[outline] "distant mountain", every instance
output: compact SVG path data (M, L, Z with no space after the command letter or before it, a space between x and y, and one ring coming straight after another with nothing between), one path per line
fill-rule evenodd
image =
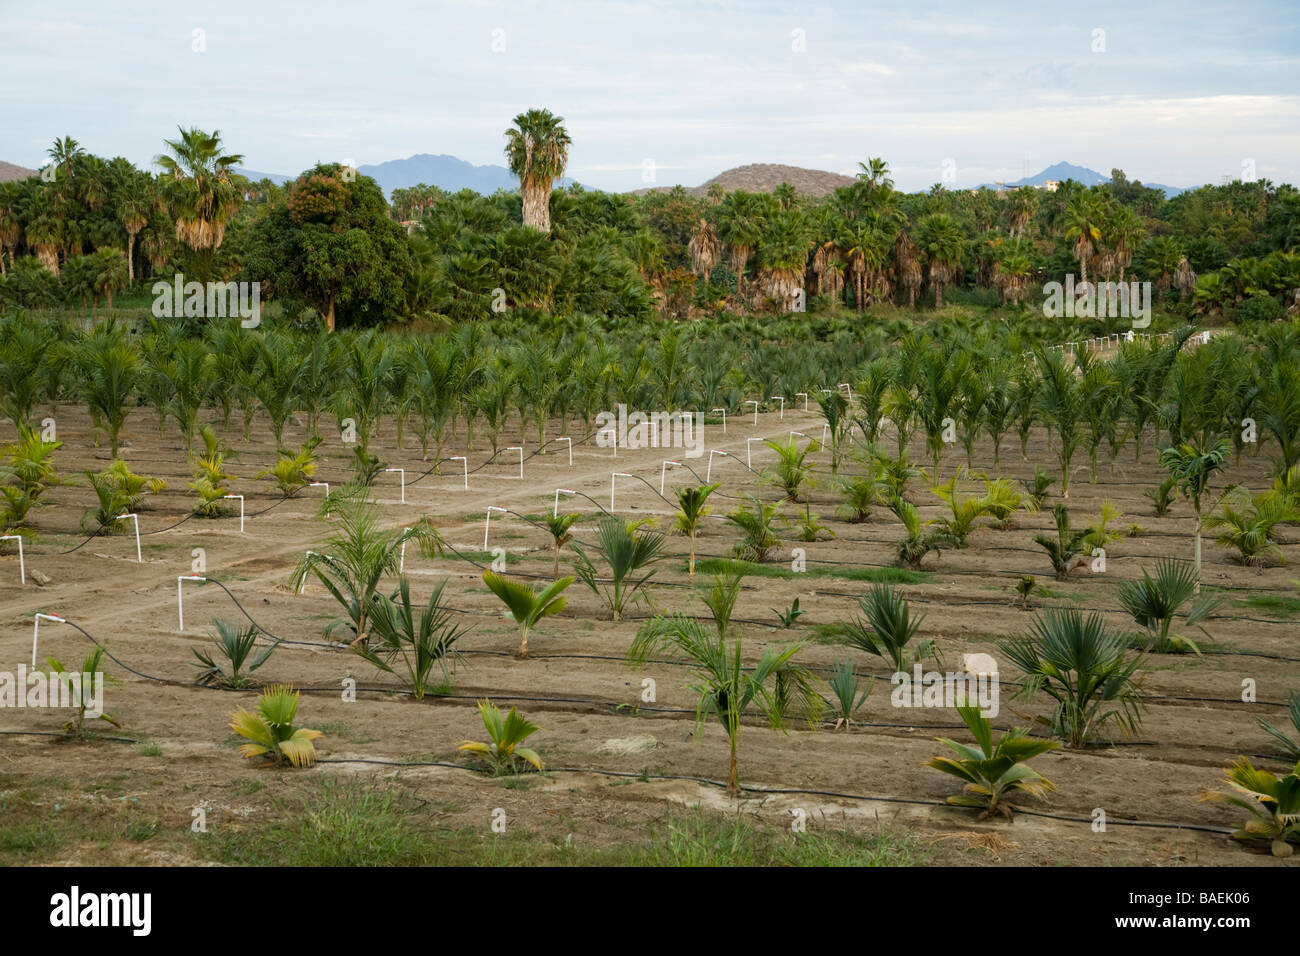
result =
M1088 168L1062 161L1055 164L1033 176L1000 184L1008 188L1015 188L1025 186L1044 186L1048 180L1059 182L1072 179L1086 186L1102 185L1109 182L1111 178ZM1188 190L1183 187L1172 187L1156 183L1142 182L1145 187L1163 190L1168 199ZM982 184L979 188L998 189L998 184Z
M280 174L260 172L241 168L236 168L233 170L236 174L241 175L254 182L264 179L268 179L277 185L283 185L294 177L285 176Z
M6 162L0 161L0 182L20 180L39 175L39 171L30 169Z
M854 183L853 177L830 172L780 164L750 164L727 170L698 186L685 188L688 194L698 197L706 196L710 186L716 182L726 191L741 189L752 192L772 192L784 182L789 182L800 194L815 197L825 196L837 189ZM658 186L636 190L636 195L657 191L667 191L676 187Z
M373 177L389 198L395 189L412 187L421 184L438 187L451 193L467 188L487 196L498 190L512 191L519 188L519 181L508 168L498 165L475 165L450 155L417 154L407 158L359 166L359 174ZM239 173L253 180L267 178L280 185L297 177L239 169ZM566 177L557 183L558 188L571 185L574 181Z

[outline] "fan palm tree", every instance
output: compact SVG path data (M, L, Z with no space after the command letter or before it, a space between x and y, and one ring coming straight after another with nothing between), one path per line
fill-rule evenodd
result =
M1090 192L1080 192L1068 202L1064 213L1065 238L1071 245L1072 251L1080 266L1081 282L1088 283L1088 268L1098 256L1102 237L1102 222L1103 216L1100 201Z
M943 287L951 283L960 276L965 244L965 239L961 228L952 217L944 213L932 213L919 222L915 242L928 263L930 283L935 293L935 309L943 308Z
M516 656L527 657L529 633L543 618L559 613L567 605L567 598L562 594L574 581L574 577L565 577L538 591L522 583L487 570L483 576L484 582L506 605L520 629L520 645Z
M1056 702L1050 722L1053 734L1064 737L1071 748L1085 747L1107 724L1117 723L1126 734L1137 731L1144 703L1140 691L1141 677L1136 674L1144 659L1141 654L1125 659L1126 637L1107 628L1100 614L1085 615L1078 609L1049 609L1044 616L1034 621L1031 635L999 642L999 646L1008 659L1025 673L1026 680L1018 696L1026 701L1041 689Z
M1195 571L1187 562L1163 559L1158 562L1154 579L1144 568L1142 581L1123 581L1120 586L1119 599L1121 606L1140 625L1146 628L1151 639L1149 649L1157 653L1182 653L1190 650L1200 656L1197 644L1183 636L1170 636L1170 627L1181 606L1193 597L1197 582ZM1195 626L1208 635L1200 624L1222 604L1222 597L1212 596L1195 603L1188 611L1184 622L1189 626Z
M505 132L507 142L505 153L510 170L520 179L523 204L523 221L525 226L548 234L550 230L550 199L553 183L564 176L571 139L563 125L563 119L544 109L535 108L515 116L512 127Z
M708 497L721 486L719 482L705 485L680 488L676 491L679 509L675 517L675 529L689 537L689 579L693 586L695 575L695 553L696 535L705 518L712 510L705 505Z
M159 156L154 160L168 178L166 193L175 221L175 238L197 254L202 279L206 279L211 267L212 255L222 242L227 221L240 204L242 197L232 180L234 168L243 162L243 155L223 152L220 131L208 133L196 128L179 129L180 139L164 141L170 152Z
M696 734L701 733L710 714L716 716L728 734L730 760L727 790L731 795L739 795L738 758L742 715L750 705L758 707L773 729L784 730L787 716L798 711L814 727L826 703L816 691L810 671L792 661L804 644L766 649L752 669L743 664L743 638L737 632L733 639L730 619L741 585L741 575L716 576L711 594L703 599L714 617L712 628L686 615L657 616L639 630L626 657L633 666L643 666L651 654L675 652L679 659L695 668L699 680L689 688L698 695L696 714Z

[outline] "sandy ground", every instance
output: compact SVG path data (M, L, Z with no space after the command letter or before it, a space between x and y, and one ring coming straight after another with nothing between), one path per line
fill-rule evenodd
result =
M739 766L746 785L852 795L750 794L743 805L780 825L801 808L814 826L898 824L930 843L940 863L1293 865L1242 848L1218 833L1120 826L1126 820L1232 829L1240 812L1197 800L1239 753L1262 755L1257 763L1283 770L1255 716L1285 723L1280 703L1300 682L1300 624L1280 611L1229 605L1209 624L1214 654L1151 657L1144 688L1151 697L1139 736L1111 747L1048 753L1036 763L1057 790L1029 807L1075 820L1019 815L1013 823L983 822L936 803L955 790L955 780L923 766L943 750L935 734L965 736L951 711L892 708L884 662L832 644L813 642L800 655L805 663L826 669L845 656L881 679L850 732L793 728L785 735L753 720L744 729ZM481 570L453 555L429 561L411 552L406 564L419 600L439 579L471 630L450 698L423 700L364 690L355 703L341 700L341 680L354 676L362 687L392 686L392 680L344 649L283 645L255 676L305 688L299 722L328 730L317 749L324 758L455 760L458 740L483 737L474 698L514 703L544 730L532 738L549 766L722 778L727 766L726 738L714 723L695 739L689 669L660 662L636 672L622 660L639 622L654 610L703 611L685 587L657 586L629 622L611 623L593 593L575 584L566 610L533 633L530 659L516 660L517 631L480 579ZM133 413L123 454L136 472L166 478L169 488L140 513L144 562L137 563L131 534L103 537L68 555L92 492L83 485L57 488L35 520L40 539L28 543L28 586L19 586L16 557L0 559L0 670L30 661L33 616L38 610L77 622L132 668L155 678L192 679L192 650L210 640L212 618L240 619L239 609L215 585L185 584L185 632L177 627L177 576L191 572L192 549L204 549L208 574L226 584L261 626L284 639L318 642L336 607L318 584L295 596L287 585L294 561L323 542L329 527L315 516L319 488L249 519L191 520L160 534L192 507L184 449L171 428L160 439L151 412ZM932 577L905 590L948 662L969 651L997 654L995 640L1027 631L1032 615L1014 604L1019 574L1032 573L1055 597L1035 599L1035 606L1076 604L1124 627L1115 586L1161 556L1191 557L1191 507L1180 501L1168 518L1155 518L1142 492L1158 482L1150 437L1140 465L1126 448L1113 475L1104 462L1096 485L1080 467L1070 490L1073 521L1081 526L1109 499L1145 533L1113 543L1104 575L1081 570L1059 583L1032 535L1050 527L1050 514L1017 514L1013 529L980 528L967 549L926 558ZM109 689L105 705L128 734L157 744L161 759L119 742L72 743L41 736L0 736L0 773L33 779L112 780L111 792L181 826L204 803L212 826L237 825L264 812L276 786L241 797L235 782L268 774L238 757L225 717L236 702L250 707L255 695L152 682L112 666L124 685ZM523 790L455 769L323 763L306 774L400 778L446 808L449 825L486 826L491 808L503 807L518 825L557 838L617 843L676 803L735 808L719 789L683 780L638 781L558 771ZM484 511L490 504L533 515L550 509L556 487L576 489L608 507L611 471L632 472L650 483L618 478L617 513L667 517L671 510L656 494L662 461L681 450L605 450L554 445L548 454L529 458L520 482L514 451L473 475L464 491L458 461L408 487L402 505L395 474L381 475L374 492L394 525L429 515L460 551L482 551ZM795 630L746 624L746 657L756 658L768 644L811 638L810 627L853 617L864 582L828 577L749 578L735 617L770 624L797 597L806 613ZM833 518L838 496L825 480L812 492L813 508L836 533L834 540L783 545L805 549L809 566L889 565L899 528L887 509L856 526ZM1243 600L1257 594L1296 596L1295 570L1244 568L1207 538L1204 580ZM249 515L277 503L274 486L251 478L275 459L269 429L259 419L249 443L232 431L234 492L244 494ZM547 533L513 516L492 514L490 545L508 549L511 570L550 576L552 560ZM706 427L706 445L746 458L746 438L821 429L816 416L791 410ZM103 468L108 448L94 446L84 410L59 408L60 473ZM1023 462L1015 439L1006 440L998 474L1022 479L1056 461L1038 431ZM89 645L72 628L42 622L40 654L78 661ZM388 422L372 447L411 479L426 469L413 438L399 451ZM64 718L47 710L0 711L0 730L56 731ZM322 445L319 477L336 485L350 474L348 450L333 436ZM733 459L713 462L724 496L761 490L754 477ZM721 520L711 520L697 543L700 556L727 556L738 536ZM686 539L673 536L655 582L685 585ZM1019 704L1004 686L999 727L1048 711L1046 697ZM1268 462L1246 456L1226 476L1257 491L1267 485ZM592 541L596 505L576 497L578 539ZM926 519L940 515L939 502L916 481L911 494ZM607 740L651 736L642 753L610 754ZM159 861L142 850L111 862L198 862L180 853ZM467 454L473 469L491 454L481 437ZM1256 681L1260 704L1240 702L1245 679ZM973 466L992 471L991 447L980 445ZM655 703L640 701L643 678L656 681ZM1300 533L1290 526L1284 551L1293 562ZM1099 808L1112 825L1097 833L1090 822ZM668 484L694 480L682 469L669 469ZM285 442L296 446L305 429L291 423ZM944 461L947 474L965 455L954 448ZM774 454L754 443L756 469ZM54 579L48 588L32 584L33 569ZM106 862L90 852L63 862ZM461 436L443 454L466 454ZM689 462L703 476L708 456ZM715 513L735 503L716 495ZM1007 681L1021 676L1003 662ZM501 444L519 445L516 429Z

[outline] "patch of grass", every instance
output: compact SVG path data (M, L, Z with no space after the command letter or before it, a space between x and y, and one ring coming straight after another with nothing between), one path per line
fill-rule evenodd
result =
M159 757L163 754L161 747L150 741L145 741L136 746L136 753L141 756L150 757Z
M696 561L697 575L740 573L750 576L785 579L793 579L827 577L875 583L915 584L925 582L933 573L891 567L875 568L858 568L809 565L805 572L795 572L786 564L761 564L741 560L709 558ZM688 569L685 562L682 566L683 573Z
M1280 616L1291 617L1300 615L1300 598L1270 594L1258 594L1245 598L1233 599L1232 606L1248 608L1254 610L1268 611Z
M197 851L217 861L237 865L319 866L432 865L753 866L908 866L925 862L924 849L911 837L882 830L870 835L815 829L796 835L748 816L725 816L698 810L686 814L672 813L647 829L648 840L609 847L589 847L567 840L560 842L508 823L506 834L492 833L486 813L480 828L452 830L424 825L426 806L411 807L401 792L368 787L360 782L330 782L297 800L280 800L275 818L256 828L224 830L192 837Z

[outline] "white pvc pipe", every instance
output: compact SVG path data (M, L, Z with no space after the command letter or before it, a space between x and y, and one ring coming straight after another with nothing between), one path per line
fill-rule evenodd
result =
M758 438L746 438L747 465L752 471L752 464L751 447L753 442L765 442L767 439L763 436Z
M0 541L7 540L18 540L18 550L20 561L20 582L25 585L25 562L24 558L22 536L20 535L5 535L0 537Z
M468 472L467 457L463 456L453 456L448 459L449 461L460 460L463 462L464 468L464 490L468 491Z
M717 412L722 412L722 422L724 434L725 434L727 429L726 422L726 408L714 408L710 411Z
M727 451L713 449L715 450L710 450L710 455L707 469L706 470L706 483L710 481L711 477L711 468L714 455L721 455L729 457L734 457Z
M519 451L519 479L523 479L524 475L523 471L524 459L524 451L522 447L518 446L510 446L505 449L506 451L515 450Z
M401 489L400 494L400 499L401 503L405 504L405 494L404 490L405 480L405 470L402 468L386 468L385 472L396 472L400 474L400 485Z
M226 499L240 499L240 521L241 519L240 529L241 533L244 533L245 520L245 503L243 495L239 495L227 494L222 497Z
M558 497L561 492L572 495L576 493L571 489L557 488L555 492L553 508L553 517L558 517Z
M618 433L616 428L605 428L607 429L602 429L596 434L600 435L608 432L613 435L613 445L612 443L613 452L612 457L617 458L618 438Z
M327 499L331 490L328 482L321 482L311 482L307 487L318 487L323 486L325 489L325 495ZM327 510L326 516L328 519L329 513Z
M554 439L557 442L566 442L568 447L569 466L571 467L573 463L572 456L572 441L571 437L561 437Z
M756 428L758 421L759 402L755 400L747 400L742 404L750 404L754 406L754 419L753 426Z
M796 398L801 396L805 398L805 412L809 412L809 398L808 393L804 392L796 392L795 395Z
M635 477L628 473L611 473L611 499L610 512L612 513L615 509L615 481L616 477Z
M492 511L499 511L506 514L507 509L495 506L488 506L485 517L485 528L483 549L486 553L488 549L488 536L490 525L490 518Z
M37 664L37 644L39 633L39 622L41 618L60 623L66 623L65 619L52 615L39 612L35 614L32 659L32 665L34 668Z
M665 478L666 468L668 465L681 466L681 461L664 460L661 466L661 480L660 495L663 496L665 484Z
M783 420L784 414L784 396L776 395L770 397L770 399L775 399L780 401L780 419Z
M206 577L195 575L183 575L177 577L178 613L178 631L183 632L184 630L182 582L187 580L192 581L208 581Z
M140 539L138 523L138 516L134 513L122 514L117 516L117 520L122 520L127 518L131 518L134 524L137 548L137 559L139 563L143 563L142 559Z

